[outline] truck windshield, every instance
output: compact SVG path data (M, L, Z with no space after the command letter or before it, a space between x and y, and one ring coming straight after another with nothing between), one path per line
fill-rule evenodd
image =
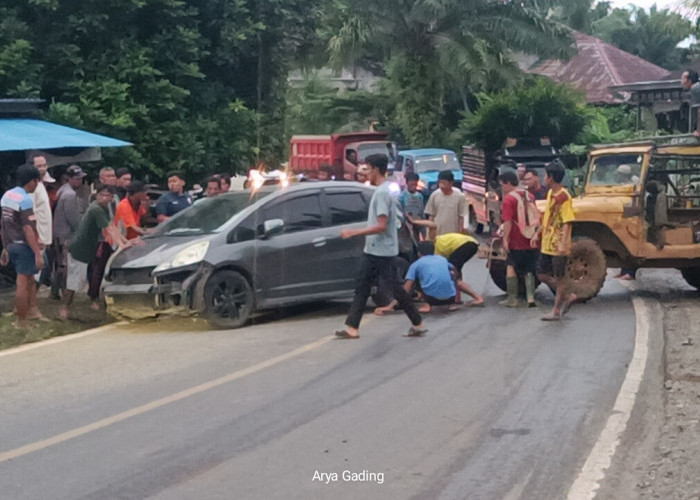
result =
M367 157L374 154L378 154L387 155L390 162L394 162L396 158L394 153L393 144L389 142L387 143L362 144L358 146L359 151L359 155L360 161L364 161Z
M460 165L455 154L445 154L439 155L416 158L414 164L416 173L424 173L434 171L445 171L460 170Z
M590 170L589 184L595 186L618 186L638 184L640 180L643 156L639 154L612 154L598 156L592 159Z
M252 194L248 192L226 193L213 198L205 198L157 226L151 236L188 236L215 232L232 217L256 201L272 193L273 189L265 189Z

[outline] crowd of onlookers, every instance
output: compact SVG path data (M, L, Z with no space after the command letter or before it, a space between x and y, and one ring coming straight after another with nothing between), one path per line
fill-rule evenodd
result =
M76 292L87 292L94 310L100 310L100 288L108 260L117 248L140 244L139 236L148 233L150 200L145 182L133 179L130 169L105 167L99 170L97 181L91 184L85 182L87 174L79 165L71 165L63 170L57 180L49 173L46 156L34 155L29 163L18 167L16 174L16 187L5 192L0 203L2 207L2 239L3 249L0 264L5 266L12 262L16 273L15 326L23 329L32 326L32 321L48 321L37 306L37 295L44 293L61 302L58 319L67 320ZM195 197L185 190L184 173L174 171L167 174L168 191L159 197L155 206L156 221L160 223L194 203ZM206 179L206 197L212 197L231 189L231 177L227 174L215 174Z

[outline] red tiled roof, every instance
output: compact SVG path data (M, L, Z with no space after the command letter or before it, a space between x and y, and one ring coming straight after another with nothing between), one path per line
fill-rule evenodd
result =
M645 81L661 80L668 76L670 72L645 60L617 48L594 37L578 32L574 32L578 55L567 61L552 59L535 64L527 72L546 76L555 81L570 84L574 87L585 92L588 103L619 103L625 101L624 97L610 91L609 86Z

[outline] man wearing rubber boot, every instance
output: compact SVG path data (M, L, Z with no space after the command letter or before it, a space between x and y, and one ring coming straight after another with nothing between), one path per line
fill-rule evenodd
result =
M527 307L537 307L534 296L535 292L535 280L536 264L539 256L538 243L538 235L536 230L530 239L522 233L527 231L527 227L533 227L539 225L539 217L535 220L528 220L527 214L530 207L530 214L536 205L534 195L525 189L520 189L518 178L514 172L506 171L499 175L499 180L504 196L501 210L503 222L503 248L507 254L506 282L507 286L507 298L499 303L505 307L518 307L518 275L524 275L526 293Z

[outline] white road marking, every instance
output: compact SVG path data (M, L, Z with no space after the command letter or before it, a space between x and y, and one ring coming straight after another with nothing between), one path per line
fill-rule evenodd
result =
M579 474L568 493L567 498L573 500L593 499L607 470L610 466L617 447L625 430L639 390L647 362L650 324L648 319L651 317L650 310L641 298L633 296L632 300L636 318L636 325L635 346L632 359L610 415L605 426Z
M275 365L292 358L308 352L321 346L334 339L334 336L324 338L244 369L231 373L227 375L159 399L120 413L37 442L32 443L4 452L0 453L0 463L26 455L70 440L148 412L239 379Z
M127 322L121 321L122 322L113 323L105 325L81 332L52 338L7 349L0 352L0 357L3 357L24 352L46 346L78 339L99 333L117 326L127 325Z

